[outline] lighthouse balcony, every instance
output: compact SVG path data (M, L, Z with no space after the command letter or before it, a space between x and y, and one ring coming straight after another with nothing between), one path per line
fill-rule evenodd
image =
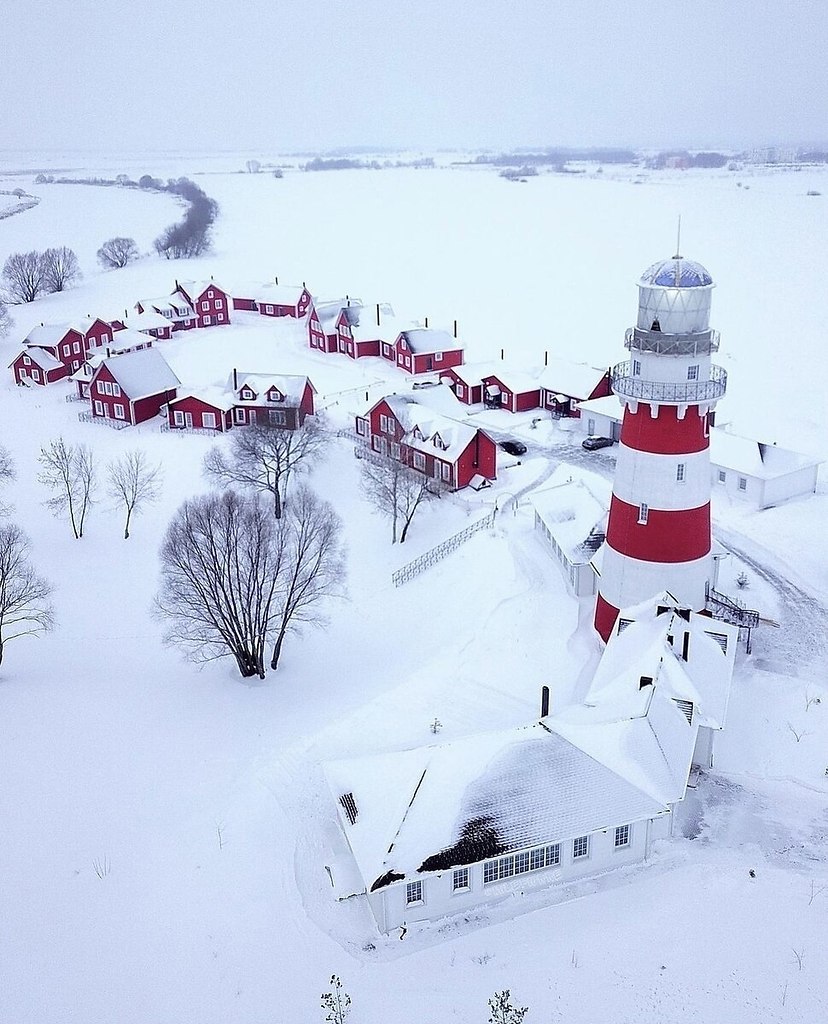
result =
M636 327L630 327L625 333L625 348L632 350L678 356L689 356L704 355L718 351L720 340L719 331L711 329L690 334L667 334L660 331L646 330Z
M719 366L711 366L707 379L682 382L672 382L656 381L633 375L631 360L617 364L612 370L611 383L613 391L622 398L669 404L692 405L716 401L722 398L726 390L727 372Z

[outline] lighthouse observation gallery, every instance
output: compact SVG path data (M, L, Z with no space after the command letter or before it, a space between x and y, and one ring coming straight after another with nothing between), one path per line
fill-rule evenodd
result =
M612 368L612 388L625 406L594 620L597 631L606 642L621 608L633 606L666 590L697 612L704 608L712 568L711 539L709 441L709 414L726 390L726 371L711 362L711 355L719 349L719 334L709 326L713 280L704 266L678 256L652 265L640 278L637 325L627 330L624 342L630 358Z

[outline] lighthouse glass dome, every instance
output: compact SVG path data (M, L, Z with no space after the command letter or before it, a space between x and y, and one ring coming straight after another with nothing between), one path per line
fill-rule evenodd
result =
M676 256L656 263L645 271L639 282L639 303L637 327L642 330L658 330L666 334L687 334L708 331L709 325L712 291L714 285L710 273L699 263Z

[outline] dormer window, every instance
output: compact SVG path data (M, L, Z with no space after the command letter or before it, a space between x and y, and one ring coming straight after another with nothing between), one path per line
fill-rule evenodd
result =
M280 391L276 388L272 388L269 393L268 397L270 402L280 402L284 401L284 397Z
M256 397L254 392L248 388L243 388L240 393L241 400L252 400Z

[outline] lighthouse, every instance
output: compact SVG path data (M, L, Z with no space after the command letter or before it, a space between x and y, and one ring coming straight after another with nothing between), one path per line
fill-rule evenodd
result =
M719 347L719 333L709 327L713 279L701 264L677 255L652 265L640 278L637 324L626 331L625 342L630 358L612 368L612 389L625 405L594 620L597 632L607 641L620 609L637 604L666 590L695 611L703 610L712 567L711 540L709 438L710 414L726 389L726 372L710 359Z

